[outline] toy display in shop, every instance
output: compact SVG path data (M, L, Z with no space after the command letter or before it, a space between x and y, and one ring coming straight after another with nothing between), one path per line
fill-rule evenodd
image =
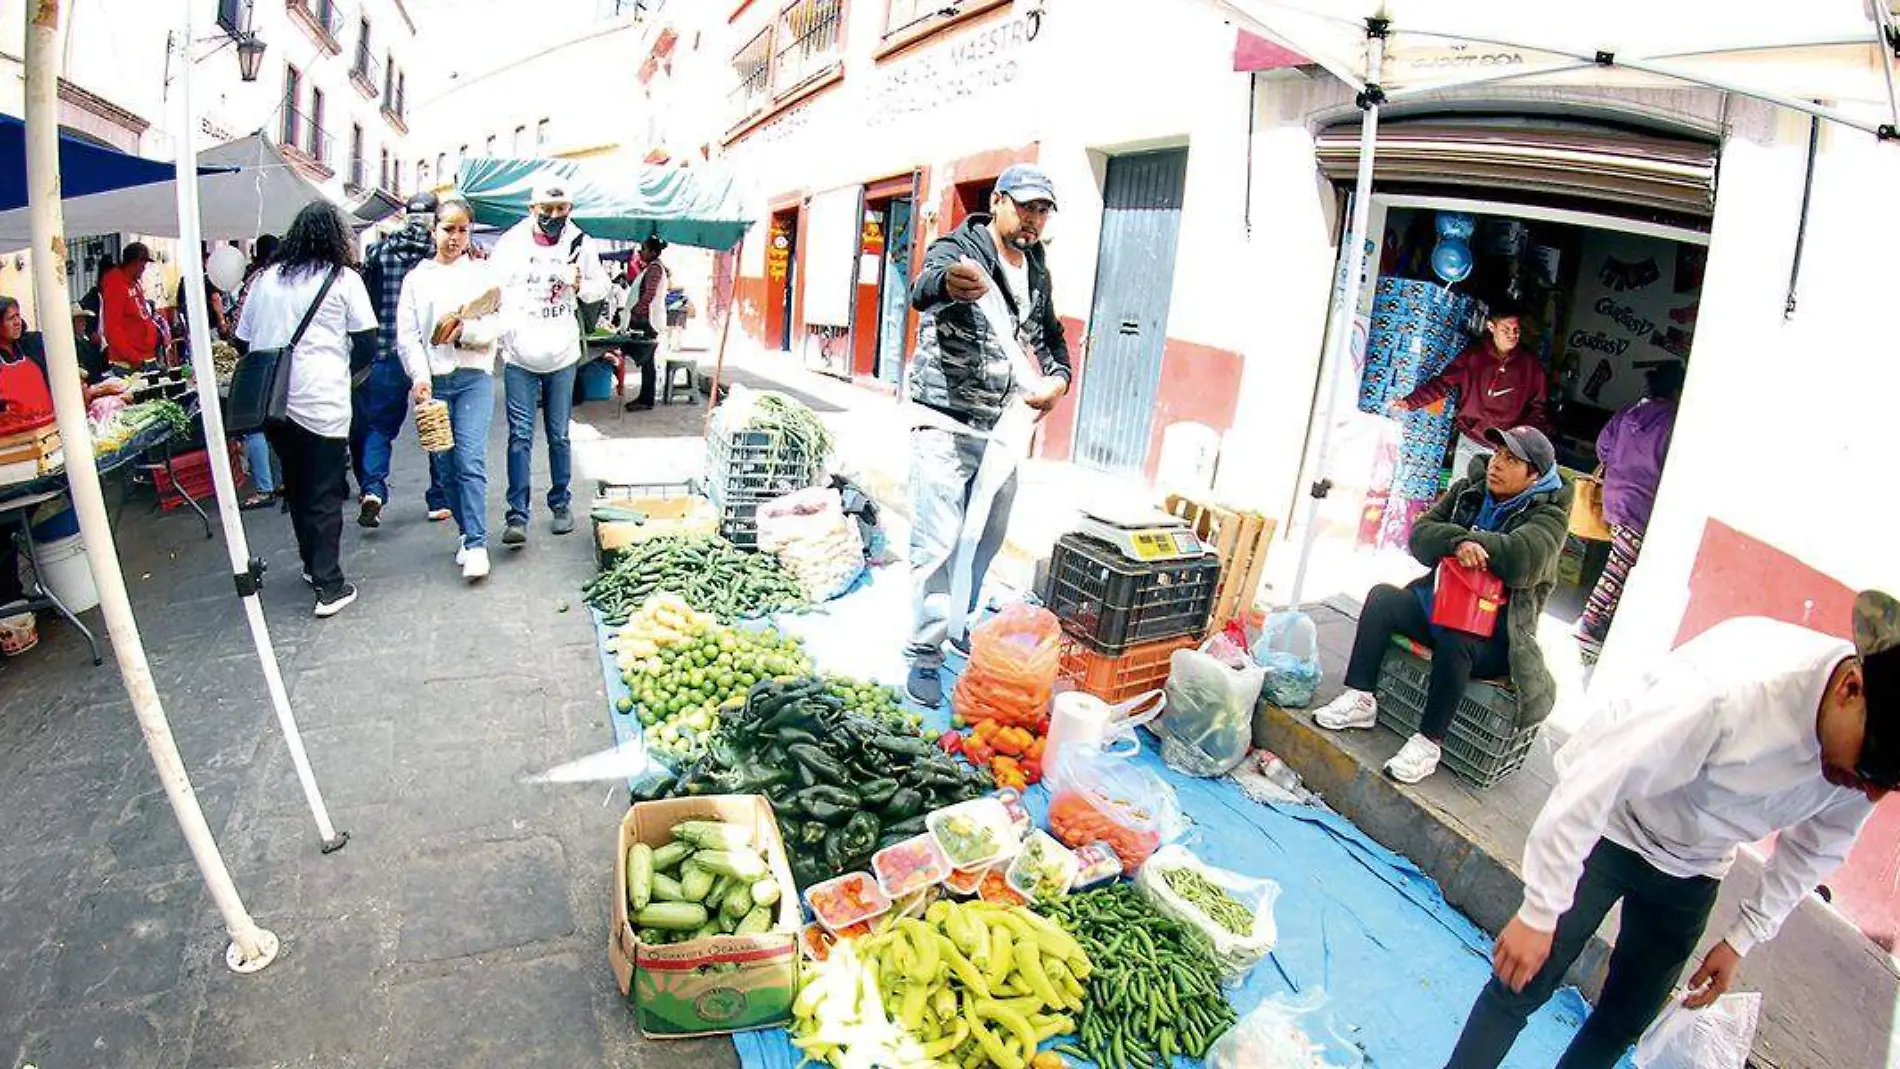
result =
M624 624L652 594L665 592L679 595L690 607L727 619L753 617L802 608L806 603L802 587L772 558L741 551L720 537L663 537L636 544L581 589L585 601L611 625Z
M1075 1031L1094 966L1082 943L1033 911L975 902L938 901L919 918L902 918L869 935L833 946L823 960L808 966L794 1009L794 1043L807 1059L839 1067L874 1066L988 1065L1004 1069L1046 1069L1062 1065L1061 1057L1036 1051L1040 1044Z
M868 868L874 853L926 831L925 812L985 794L995 786L988 773L951 760L925 739L911 721L860 710L880 708L877 698L863 699L855 710L821 678L787 681L765 680L752 687L744 704L720 709L712 731L702 739L703 754L673 777L664 778L643 793L653 797L704 794L764 794L775 810L798 885L806 888L843 872Z
M1255 664L1245 642L1237 643L1224 632L1211 638L1199 648L1174 652L1171 672L1166 686L1167 708L1153 728L1161 741L1161 755L1168 766L1194 776L1222 776L1241 762L1251 748L1254 712L1266 671Z
M774 907L784 892L770 872L767 860L754 845L749 827L715 821L684 821L672 827L672 841L656 849L644 842L631 845L626 862L629 914L641 943L664 944L720 934L759 934L770 929Z
M1131 885L1119 884L1062 898L1043 909L1078 941L1094 965L1079 1018L1075 1052L1105 1069L1121 1069L1171 1063L1176 1055L1202 1059L1216 1040L1234 1024L1237 1016L1221 992L1221 974L1204 937L1192 928L1160 912Z

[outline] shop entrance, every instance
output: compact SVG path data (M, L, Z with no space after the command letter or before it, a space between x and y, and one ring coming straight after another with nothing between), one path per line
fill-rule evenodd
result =
M909 196L898 196L873 207L881 227L881 244L876 253L879 262L874 373L879 381L895 386L899 384L909 344L907 333L911 264L913 201Z
M1360 597L1376 582L1405 583L1423 571L1406 549L1413 521L1465 470L1458 470L1457 417L1467 399L1453 395L1419 410L1402 411L1394 405L1431 381L1464 351L1497 344L1487 324L1514 311L1521 329L1517 346L1543 369L1542 396L1526 396L1512 423L1540 423L1555 446L1567 478L1584 479L1600 468L1599 441L1615 447L1620 466L1605 475L1618 489L1620 523L1610 539L1569 537L1560 558L1560 586L1546 607L1547 625L1592 632L1589 642L1572 641L1574 665L1587 663L1604 637L1651 509L1673 428L1674 399L1687 376L1706 263L1707 235L1694 229L1565 209L1426 195L1375 193L1367 284L1352 320L1352 362L1338 370L1330 475L1334 489L1323 503L1305 598ZM1507 404L1506 390L1486 401L1493 409ZM1322 383L1315 419L1324 411L1326 387ZM1621 430L1606 439L1603 431L1614 419Z
M764 339L767 346L782 352L791 352L797 265L797 241L800 210L794 207L773 213L771 220L767 248L767 277Z

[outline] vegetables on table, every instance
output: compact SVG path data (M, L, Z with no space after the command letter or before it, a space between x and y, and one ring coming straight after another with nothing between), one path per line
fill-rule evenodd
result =
M1235 1024L1236 1015L1221 992L1219 968L1205 939L1191 928L1156 911L1131 885L1120 884L1066 897L1042 909L1084 948L1096 967L1079 1018L1078 1049L1104 1069L1169 1064L1176 1055L1202 1059L1213 1042Z
M697 937L727 934L754 934L770 930L775 905L784 893L747 826L712 820L686 820L670 828L671 839L657 848L648 843L635 843L628 849L626 890L631 919L644 943L669 943Z
M625 624L650 595L666 591L677 595L693 608L726 619L765 615L804 608L807 602L800 584L771 557L743 552L721 537L663 536L632 545L608 568L582 587L584 599L611 624Z
M1094 965L1081 945L1052 922L1025 909L942 901L931 904L922 917L881 921L874 932L825 947L817 963L804 969L802 988L794 1003L794 1042L807 1058L835 1066L990 1066L1019 1069L1052 1064L1035 1050L1040 1042L1075 1031L1075 1013L1083 1007Z

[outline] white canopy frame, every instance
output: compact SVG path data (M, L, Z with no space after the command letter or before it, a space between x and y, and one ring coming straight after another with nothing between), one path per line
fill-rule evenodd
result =
M1320 368L1324 398L1300 551L1288 603L1300 606L1318 530L1318 512L1332 485L1328 475L1340 369L1350 361L1353 313L1362 297L1380 109L1392 101L1470 87L1599 69L1621 69L1746 97L1872 134L1882 141L1900 141L1900 90L1894 64L1900 36L1887 0L1872 0L1864 34L1851 34L1827 25L1808 34L1794 28L1777 40L1763 41L1755 29L1747 39L1717 41L1731 20L1712 19L1711 40L1690 46L1626 51L1534 40L1519 34L1498 34L1486 27L1397 20L1396 14L1409 6L1402 0L1336 5L1329 10L1287 0L1208 0L1230 21L1311 59L1357 91L1357 103L1364 113L1345 257L1344 293L1337 295ZM1787 50L1842 47L1871 46L1876 55L1885 111L1882 121L1766 86L1696 68L1690 61ZM1406 36L1529 51L1557 58L1541 62L1480 66L1478 75L1426 79L1387 88L1383 83L1394 34L1402 29ZM1347 62L1340 53L1314 44L1337 44L1342 31L1364 34L1363 66Z

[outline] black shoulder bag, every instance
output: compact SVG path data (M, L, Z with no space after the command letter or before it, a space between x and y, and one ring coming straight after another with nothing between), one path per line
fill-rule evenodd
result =
M231 435L246 435L285 420L294 351L329 293L341 268L332 266L316 296L287 344L281 348L252 348L244 354L233 374L226 410L226 430Z

